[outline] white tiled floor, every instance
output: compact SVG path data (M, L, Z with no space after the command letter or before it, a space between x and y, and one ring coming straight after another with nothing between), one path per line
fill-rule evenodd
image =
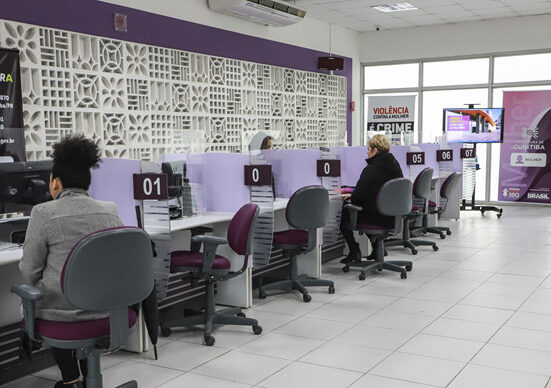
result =
M432 238L441 247L437 253L425 247L415 256L393 247L388 258L414 260L413 270L405 281L397 273L384 272L371 275L363 282L358 280L358 272L343 273L337 260L324 264L324 277L335 280L337 292L331 296L324 290L312 290L312 302L307 304L297 295L280 294L258 302L246 315L259 319L264 330L261 336L254 336L249 328L223 326L215 331L216 343L210 348L202 345L202 330L174 330L172 336L159 347L159 361L154 361L151 354L137 355L122 352L102 359L105 387L111 387L131 378L138 380L140 388L157 387L267 387L291 387L416 388L430 387L473 388L551 388L551 209L538 207L506 207L502 218L498 220L494 214L463 213L460 222L448 222L454 233L444 240ZM6 387L52 387L59 374L55 367L6 385Z

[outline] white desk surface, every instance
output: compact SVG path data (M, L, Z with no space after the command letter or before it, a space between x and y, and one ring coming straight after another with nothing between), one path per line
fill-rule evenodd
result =
M17 248L9 249L1 251L0 252L0 266L19 262L22 256L23 252L22 246Z

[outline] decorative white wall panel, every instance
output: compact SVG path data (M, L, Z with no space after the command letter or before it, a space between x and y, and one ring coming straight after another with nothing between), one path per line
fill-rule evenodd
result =
M49 155L52 144L69 133L83 133L99 144L104 156L156 160L161 154L194 150L238 152L247 149L249 140L260 130L274 135L274 148L301 148L344 145L346 141L347 97L345 77L303 71L116 40L8 21L0 20L0 47L16 48L20 50L25 135L28 160L43 159ZM202 139L185 134L193 130L203 133ZM199 144L190 144L188 139L193 139Z

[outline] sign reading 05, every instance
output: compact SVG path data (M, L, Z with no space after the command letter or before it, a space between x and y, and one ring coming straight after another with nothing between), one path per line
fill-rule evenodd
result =
M441 150L437 150L436 153L436 158L437 162L441 162L452 161L453 159L453 150L451 149L445 149Z
M133 174L134 199L139 200L168 200L168 191L167 174L161 174L147 173L145 174Z
M460 153L461 158L474 158L476 155L476 149L474 148L461 148L460 151L461 155Z
M244 179L245 185L250 186L270 186L272 183L272 172L271 165L244 165Z
M408 152L407 155L407 165L424 165L425 163L425 152Z
M329 160L317 160L317 177L339 177L341 174L341 161L336 159Z

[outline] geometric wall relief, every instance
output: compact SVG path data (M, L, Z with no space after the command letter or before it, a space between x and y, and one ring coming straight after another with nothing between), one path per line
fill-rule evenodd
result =
M347 94L345 77L298 70L101 37L33 25L0 20L0 47L19 48L20 52L25 141L28 160L36 160L51 155L51 145L69 133L82 133L101 146L103 156L155 160L164 153L183 152L194 150L237 152L248 149L248 142L259 131L270 132L275 149L344 145L346 140Z

